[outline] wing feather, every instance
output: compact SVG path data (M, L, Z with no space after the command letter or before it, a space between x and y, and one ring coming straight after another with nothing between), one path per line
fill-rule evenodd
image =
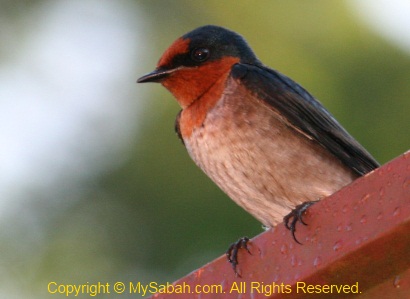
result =
M379 166L378 162L352 137L320 103L301 86L289 78L278 72L263 66L244 64L237 64L233 66L231 74L234 79L238 80L257 97L284 116L296 129L302 132L307 137L316 141L329 151L355 172L359 175L363 175L373 170Z

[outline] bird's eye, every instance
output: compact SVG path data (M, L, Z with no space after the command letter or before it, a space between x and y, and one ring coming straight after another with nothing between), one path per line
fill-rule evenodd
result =
M196 48L198 49L194 49L191 53L191 57L194 61L199 62L203 62L209 58L210 54L210 53L209 49L205 48Z

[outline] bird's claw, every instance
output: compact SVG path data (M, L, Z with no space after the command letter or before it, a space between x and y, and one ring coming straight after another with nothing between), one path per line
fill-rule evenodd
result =
M242 248L246 249L246 250L250 255L251 253L248 247L249 238L247 237L243 237L234 243L232 243L226 252L226 254L228 261L232 266L236 276L237 276L241 277L236 270L236 268L238 264L238 250Z
M289 214L284 217L284 221L286 228L290 230L292 234L293 238L297 243L302 245L302 243L298 241L295 235L296 227L296 225L298 221L302 223L303 225L307 225L303 220L303 215L308 208L312 205L318 201L308 201L296 206Z

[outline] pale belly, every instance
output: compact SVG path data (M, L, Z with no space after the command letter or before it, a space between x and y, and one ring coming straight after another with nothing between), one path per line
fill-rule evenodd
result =
M184 141L190 155L197 165L232 199L266 226L272 226L282 221L283 217L291 211L296 205L306 201L318 200L331 194L348 184L358 176L346 167L336 158L315 142L309 139L279 119L276 114L252 98L246 99L255 103L242 105L231 97L219 102L208 114L202 126L195 129L189 139Z

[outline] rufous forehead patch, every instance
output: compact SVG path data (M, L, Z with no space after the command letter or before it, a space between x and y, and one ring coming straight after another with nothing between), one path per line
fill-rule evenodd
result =
M163 67L171 64L173 59L175 56L180 54L187 53L189 49L189 46L190 40L188 39L179 38L166 50L160 59L157 65L157 67Z

